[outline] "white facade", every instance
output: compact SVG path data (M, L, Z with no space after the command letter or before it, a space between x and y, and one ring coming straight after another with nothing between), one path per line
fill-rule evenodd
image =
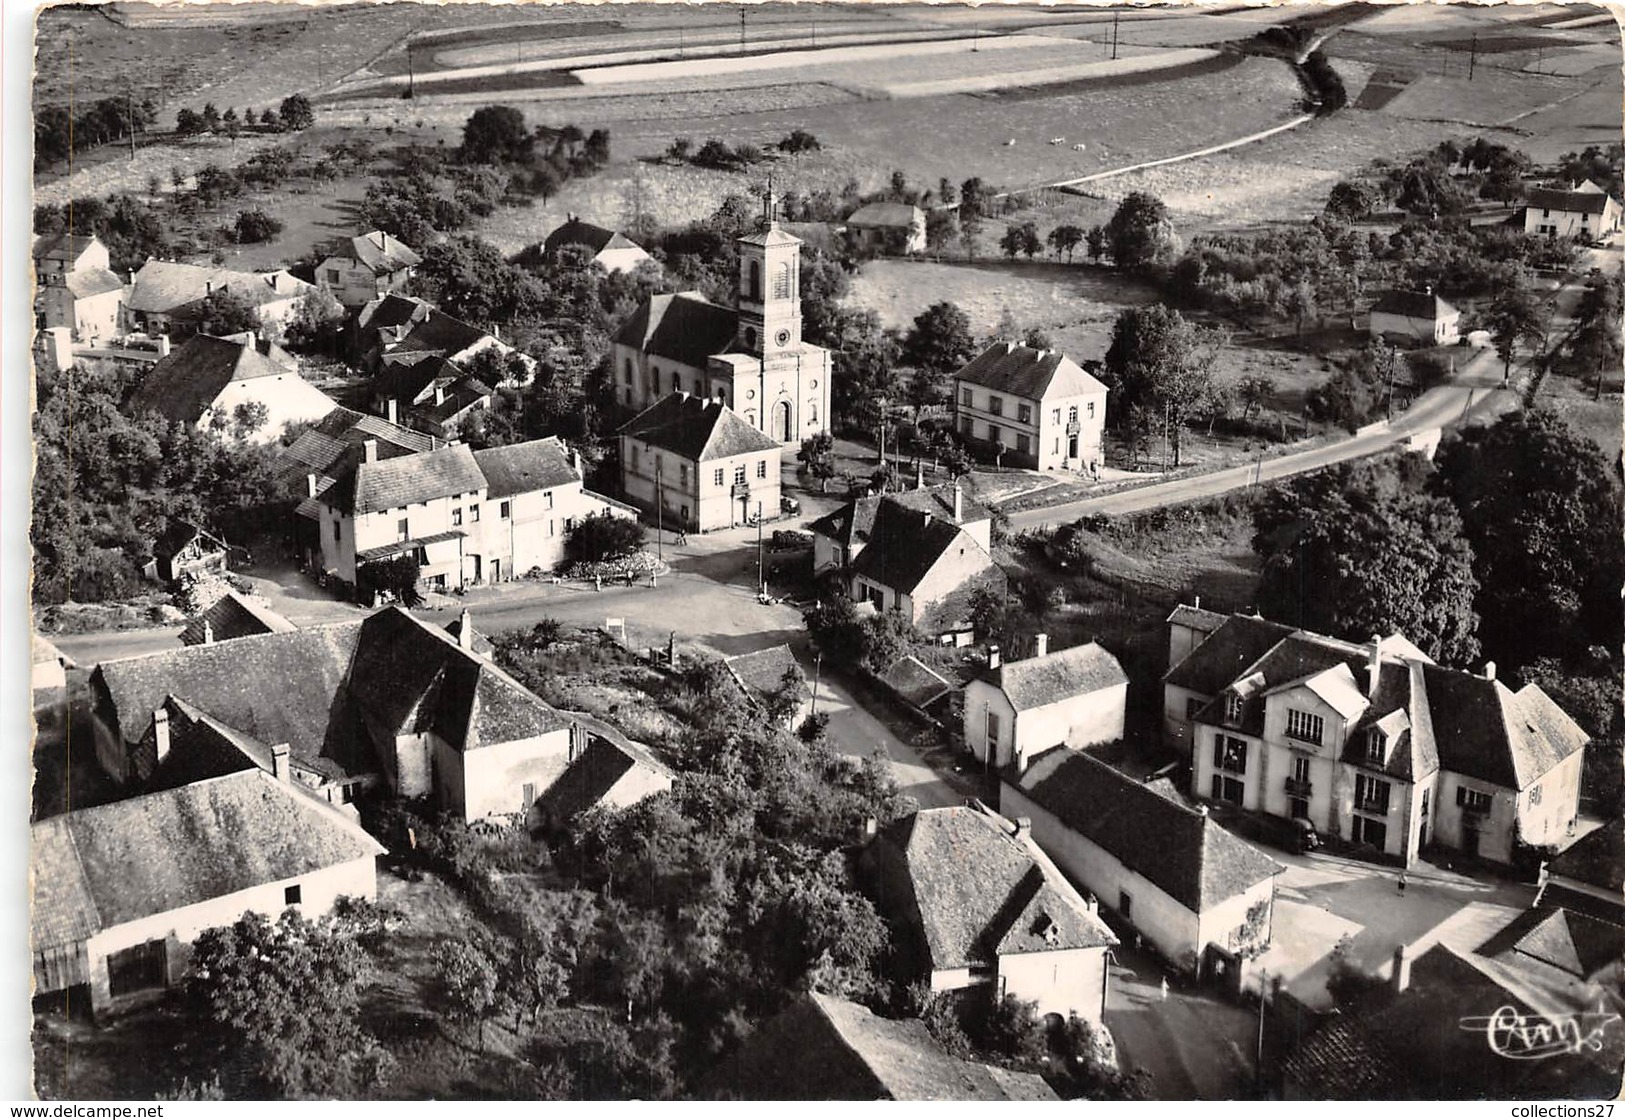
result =
M1370 314L1368 327L1370 336L1375 339L1394 339L1422 345L1453 345L1460 341L1459 326L1460 314L1452 309L1436 318L1407 316L1390 312L1374 310Z
M1002 689L979 678L965 686L963 732L966 745L978 761L986 762L991 743L993 767L1014 766L1019 773L1031 757L1060 744L1076 748L1121 740L1124 730L1127 682L1059 700L1053 703L1017 712Z
M701 533L746 524L759 512L765 520L779 516L781 496L781 451L777 448L700 462L689 461L631 434L620 435L621 467L624 491L629 501L648 511L660 510L658 518L668 528Z
M1003 443L1006 449L1003 463L1043 470L1087 470L1104 462L1102 450L1107 394L1106 390L1040 399L1021 397L956 379L955 386L955 428L963 438L988 445Z
M288 424L317 422L338 407L335 401L305 380L298 372L291 372L230 382L224 386L198 422L198 427L209 428L216 413L222 414L230 425L236 408L246 404L262 404L267 410L267 422L246 437L251 443L270 443L276 441Z

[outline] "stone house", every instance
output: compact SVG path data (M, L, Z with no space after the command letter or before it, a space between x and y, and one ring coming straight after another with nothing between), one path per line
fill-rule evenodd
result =
M1010 341L993 343L954 376L954 429L967 441L991 449L1003 444L1005 463L1041 470L1087 471L1103 463L1102 447L1108 390L1104 384L1057 350L1039 350Z
M849 565L849 594L854 601L872 603L877 610L895 611L926 633L940 633L967 628L972 595L981 587L1003 596L1008 580L979 539L966 526L929 510L921 511L886 494L877 505L866 543Z
M316 270L316 282L328 290L344 307L354 309L404 288L410 281L413 271L422 259L416 251L385 232L373 231L349 239L343 250L323 260Z
M125 301L125 327L146 333L180 335L195 332L201 304L217 290L226 289L251 307L259 318L261 327L274 333L285 327L301 299L315 287L284 270L258 273L152 259L147 261L132 277L130 290Z
M619 429L621 482L625 499L671 528L702 532L746 524L754 517L773 518L779 515L782 447L722 402L675 391L650 406Z
M66 234L38 239L34 248L36 326L41 329L68 328L74 338L83 341L110 339L119 335L125 294L124 281L110 269L108 249L97 237Z
M1047 634L1037 635L1034 657L1004 663L996 646L990 653L988 668L965 686L963 730L965 744L978 761L999 769L1009 767L1018 776L1034 757L1058 745L1078 748L1121 740L1124 730L1128 677L1115 657L1095 642L1050 653Z
M813 536L813 568L815 576L830 571L848 571L869 540L878 510L883 500L917 512L929 513L962 526L985 551L991 552L992 512L962 491L959 483L926 488L921 477L913 489L858 498L812 522L808 527Z

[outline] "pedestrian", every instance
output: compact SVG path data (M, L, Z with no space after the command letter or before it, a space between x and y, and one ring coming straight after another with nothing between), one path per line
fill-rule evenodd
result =
M1407 882L1407 874L1403 869L1399 874L1397 882L1398 893L1402 895L1405 893Z
M1169 983L1165 974L1161 979L1160 984L1161 1001L1166 1002L1169 992Z
M602 578L601 574L595 573L594 577L595 591L601 592L602 588Z

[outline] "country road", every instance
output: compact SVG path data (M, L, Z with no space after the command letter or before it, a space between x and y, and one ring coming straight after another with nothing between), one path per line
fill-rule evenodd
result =
M1492 350L1476 352L1451 383L1428 391L1404 415L1368 434L1352 436L1339 442L1249 464L1054 506L1009 514L1010 527L1016 530L1063 523L1098 514L1122 514L1208 498L1250 485L1277 480L1381 452L1414 434L1456 423L1466 415L1505 411L1517 405L1517 394L1502 387L1498 360Z

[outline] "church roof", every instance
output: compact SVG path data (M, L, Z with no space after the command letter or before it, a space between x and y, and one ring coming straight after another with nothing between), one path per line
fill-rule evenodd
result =
M734 310L708 301L696 291L651 296L613 335L612 340L654 357L666 358L694 368L705 368L710 356L726 352L732 344L737 326L737 314Z

